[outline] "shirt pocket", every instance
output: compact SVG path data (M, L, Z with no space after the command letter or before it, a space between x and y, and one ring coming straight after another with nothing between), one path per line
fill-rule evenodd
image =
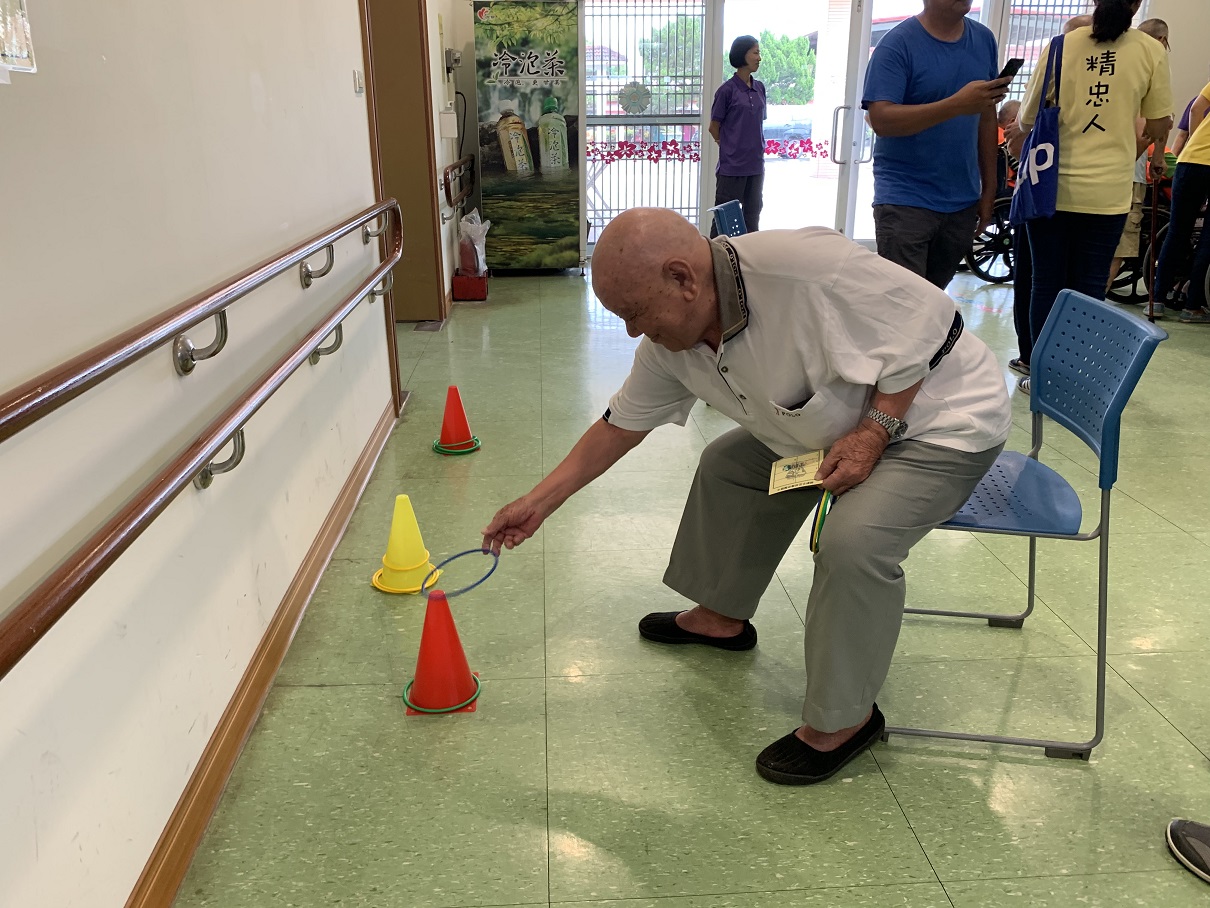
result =
M770 401L771 412L770 417L780 434L809 450L820 450L828 447L840 437L855 427L857 419L851 409L824 389L816 393L804 403L796 407L785 407Z

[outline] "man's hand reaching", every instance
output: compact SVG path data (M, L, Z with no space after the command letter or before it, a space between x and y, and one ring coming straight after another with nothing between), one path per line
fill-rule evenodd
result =
M887 432L879 427L872 427L863 422L858 428L837 440L832 446L816 474L816 478L822 480L822 486L836 495L840 495L860 484L870 475L889 442Z
M529 495L525 495L500 509L489 524L483 531L483 550L490 550L498 555L502 547L510 550L532 536L551 512L542 510L534 503Z

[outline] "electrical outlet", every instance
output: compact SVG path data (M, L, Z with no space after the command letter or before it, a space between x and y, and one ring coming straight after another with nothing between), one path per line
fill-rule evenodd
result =
M451 48L445 48L445 63L447 75L452 73L454 69L462 65L462 51Z

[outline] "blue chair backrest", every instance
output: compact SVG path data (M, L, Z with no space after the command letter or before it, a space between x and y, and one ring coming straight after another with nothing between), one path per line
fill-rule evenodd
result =
M1136 316L1072 290L1063 290L1058 296L1032 354L1030 369L1030 398L1032 411L1047 415L1082 439L1100 458L1099 487L1104 490L1111 488L1117 477L1121 415L1157 345L1169 335Z
M710 209L713 213L715 227L718 234L732 237L742 235L747 232L745 222L739 201L732 200Z

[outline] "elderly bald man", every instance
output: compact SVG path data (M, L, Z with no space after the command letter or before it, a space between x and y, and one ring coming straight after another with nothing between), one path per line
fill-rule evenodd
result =
M929 282L825 228L806 228L708 240L680 215L663 209L633 209L616 218L601 235L592 260L592 286L603 306L624 320L630 337L641 337L630 374L601 419L592 425L562 462L530 492L501 509L484 531L484 547L511 548L531 536L550 514L664 423L685 424L695 400L702 399L739 424L703 451L663 581L695 605L685 611L649 614L638 624L642 638L665 645L695 644L742 651L757 645L751 618L782 557L822 494L818 487L769 494L771 468L781 458L827 448L817 479L837 496L820 539L805 619L806 691L800 727L765 749L757 758L758 773L779 784L807 784L826 780L876 739L886 724L874 700L888 672L902 619L906 588L901 565L913 545L959 509L999 453L1010 429L1006 386L990 350L963 327L953 300Z

